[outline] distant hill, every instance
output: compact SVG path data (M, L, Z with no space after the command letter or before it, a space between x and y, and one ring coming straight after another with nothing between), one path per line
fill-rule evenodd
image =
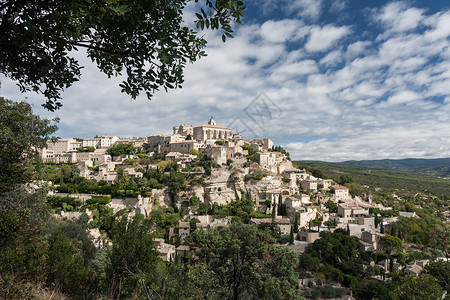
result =
M386 164L385 168L381 163L377 165L373 164L374 167L369 168L370 160L364 167L360 165L354 166L349 164L352 162L335 163L312 161L296 161L300 168L305 168L311 172L322 173L326 178L330 178L338 181L341 175L348 175L353 178L355 183L375 187L379 187L387 190L404 189L416 192L427 190L437 194L450 196L450 179L443 179L442 176L431 175L420 173L425 171L430 172L435 168L434 170L439 170L437 166L425 166L425 162L420 166L403 167L402 171L393 168L398 166ZM353 162L354 163L363 163L367 161L364 161ZM449 168L448 160L447 158L447 168ZM434 171L436 175L438 172ZM450 177L448 174L446 178Z
M429 175L443 177L450 177L450 158L425 159L406 158L408 159L391 160L393 159L374 160L350 161L340 162L335 164L355 167L378 170L404 172L408 173Z

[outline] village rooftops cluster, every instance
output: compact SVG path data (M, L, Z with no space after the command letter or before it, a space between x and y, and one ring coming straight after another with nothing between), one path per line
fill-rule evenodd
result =
M380 224L376 224L375 219L369 212L369 208L390 209L351 196L347 187L335 183L330 179L317 178L303 170L295 168L286 153L275 151L273 142L267 138L247 141L238 133L232 133L230 129L224 126L219 127L212 117L208 123L200 126L182 125L174 127L172 134L162 134L134 139L120 139L111 135L88 139L61 139L54 141L49 141L46 148L42 149L41 156L45 162L60 162L79 163L80 176L90 179L102 180L113 183L119 179L115 168L128 157L111 157L107 152L108 148L119 143L130 143L135 147L139 147L150 156L156 153L164 153L165 160L176 162L183 168L197 159L199 154L204 154L218 165L224 166L212 171L211 176L203 178L201 184L188 192L181 192L176 197L176 204L180 210L182 217L177 227L169 228L169 239L178 239L181 244L179 249L160 240L154 240L163 260L171 260L176 253L187 255L195 255L195 251L182 244L193 229L188 221L193 218L199 220L195 228L208 229L227 226L232 222L229 218L216 220L209 216L196 215L189 207L189 197L197 195L200 202L215 203L222 205L229 204L245 191L258 209L273 218L251 218L249 222L256 225L271 223L277 226L283 235L289 235L293 227L304 229L295 234L298 240L310 243L319 238L320 231L330 231L341 228L360 239L360 249L367 251L382 251L378 240L383 235L380 231ZM166 188L160 190L152 189L150 197L114 199L108 205L116 211L128 207L134 207L134 212L149 215L152 209L152 199L157 199L163 204L172 201ZM122 171L124 175L138 178L143 177L143 173L128 165ZM324 204L329 202L334 203L336 208L333 212L327 209ZM265 175L255 179L255 170ZM252 156L253 167L249 168L249 160L248 156ZM383 222L396 222L396 217ZM190 173L202 172L191 168ZM80 151L87 147L91 147L90 151ZM404 212L404 217L415 217ZM146 168L157 168L157 164ZM234 161L231 166L226 164L230 161Z

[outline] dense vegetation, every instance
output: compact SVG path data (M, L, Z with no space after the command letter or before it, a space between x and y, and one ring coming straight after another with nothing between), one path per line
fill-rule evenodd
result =
M391 171L429 175L448 177L450 176L450 158L426 159L419 159L407 158L409 159L389 160L391 159L375 160L351 161L340 162L335 164L378 170Z
M396 190L404 190L414 194L420 192L430 192L436 195L442 196L446 199L450 199L450 185L448 180L439 178L432 176L423 175L389 171L366 169L358 167L345 166L329 163L305 161L298 161L297 164L302 168L309 170L319 169L325 174L323 178L332 178L338 183L342 175L347 175L354 179L355 182L362 185L366 185L372 188L381 188L383 191L388 192Z
M79 177L78 167L70 164L44 164L34 160L32 145L41 143L55 129L48 121L33 118L28 105L6 102L12 111L17 108L16 115L3 123L0 134L7 146L0 148L3 177L14 167L24 170L23 174L12 172L7 185L2 185L0 192L0 299L32 299L37 290L52 299L54 293L74 299L265 299L325 298L341 297L351 290L357 299L438 299L445 291L449 291L449 261L433 260L438 257L449 257L449 232L445 214L448 210L448 194L439 195L423 182L424 189L406 185L406 179L415 183L424 177L399 173L365 172L359 168L304 165L313 175L324 178L330 177L340 184L348 186L352 194L392 206L389 210L371 209L370 213L376 217L376 225L404 210L417 213L417 218L399 217L397 222L385 227L380 225L385 235L378 241L384 248L384 252L372 253L358 250L358 238L349 235L350 230L322 231L318 240L308 246L303 254L293 252L279 243L293 242L294 230L288 235L282 235L273 221L277 210L279 215L286 215L286 207L281 203L272 209L272 217L259 210L275 205L269 200L260 208L244 192L237 200L225 205L203 203L189 188L199 183L211 173L212 168L221 167L198 152L198 159L185 171L180 171L176 163L163 161L164 154L156 154L150 157L145 154L127 160L117 170L119 178L115 184ZM173 198L182 195L193 213L231 219L231 225L207 231L196 228L199 221L194 216L186 220L190 225L190 234L185 241L189 251L169 262L163 262L155 244L155 238L163 238L177 247L181 238L173 237L169 240L170 229L178 226L181 216L178 206L159 205L158 199L152 198L152 212L146 217L141 214L133 215L128 207L115 213L108 205L113 197L153 196L152 190L164 188ZM420 277L407 276L397 270L388 273L374 264L387 260L392 267L394 263L402 265L425 257L431 261ZM98 194L82 201L79 195L47 195L47 187L31 192L24 184L31 178L54 182L53 188L63 192ZM19 138L20 144L14 144L13 138L22 130L23 121L36 136L26 142L28 137ZM62 212L77 211L80 217L70 221L52 214ZM7 157L10 152L8 145L29 154L12 160ZM257 226L248 224L250 218L272 218L272 223L263 223ZM131 177L124 173L124 167L132 167L142 173L142 177ZM247 181L260 180L264 174L253 168ZM299 289L298 278L311 278L306 288ZM324 206L331 211L336 211L336 203L328 201ZM88 232L92 230L101 234L95 238L96 247ZM310 226L320 226L322 220L318 218L310 221ZM129 149L130 154L136 152L126 145L114 149ZM331 228L336 225L330 221L325 226ZM149 168L148 164L156 164L157 168Z

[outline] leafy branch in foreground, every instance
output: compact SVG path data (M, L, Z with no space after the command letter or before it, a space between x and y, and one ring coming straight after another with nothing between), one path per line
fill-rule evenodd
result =
M52 111L61 107L61 92L80 79L82 66L70 53L84 47L89 58L96 63L99 70L109 77L125 74L125 80L120 84L121 90L135 99L144 91L149 99L161 86L166 90L180 87L183 82L183 70L188 62L193 62L206 55L203 49L207 42L195 32L182 24L183 10L189 0L160 1L146 0L102 0L96 1L74 0L67 1L49 0L6 0L0 6L0 73L16 81L22 92L31 91L44 95L46 99L45 108ZM241 1L230 0L206 1L206 6L211 9L208 17L202 8L205 24L197 27L223 30L225 36L232 37L231 22L240 23L244 7Z

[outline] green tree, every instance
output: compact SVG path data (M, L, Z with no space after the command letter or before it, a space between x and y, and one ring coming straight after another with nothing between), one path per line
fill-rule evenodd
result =
M277 215L281 216L283 212L283 210L282 206L283 206L282 200L282 196L281 193L278 197L278 204L277 211Z
M47 278L47 282L52 283L58 286L73 299L92 299L97 293L99 284L96 273L90 264L96 253L96 249L93 244L87 231L88 228L87 219L80 219L73 222L64 222L55 224L50 230L48 240L47 267L48 265Z
M299 218L300 216L296 214L295 216L294 225L294 233L298 233L299 229L298 231L298 224Z
M324 174L322 170L314 168L310 170L311 173L314 177L319 178L325 179L327 178L325 174Z
M450 262L448 261L432 261L426 266L425 271L426 273L431 275L438 280L438 282L441 286L441 287L447 291L447 293L450 293Z
M291 226L290 235L290 239L289 244L293 244L294 242L294 231L292 227Z
M56 125L52 125L49 120L33 115L31 105L24 102L16 102L0 97L0 180L0 195L5 192L13 190L18 185L26 182L31 179L31 173L28 168L28 163L32 160L36 158L38 148L44 147L48 138L57 130ZM57 118L53 121L57 122Z
M349 175L345 174L341 174L343 175L340 175L338 182L341 185L346 185L344 184L349 183L353 182L353 178Z
M31 194L27 191L23 190L16 190L0 195L0 277L9 274L13 274L18 277L25 276L33 276L38 275L43 272L45 254L42 250L46 247L40 236L45 233L47 226L50 214L49 208L46 204L44 193L37 193Z
M307 249L306 253L312 256L320 259L320 262L333 265L337 265L341 261L349 262L355 260L356 256L356 252L358 245L358 238L348 235L345 230L341 229L337 229L333 232L324 231L320 233L321 238L317 240L311 245Z
M379 241L380 245L385 249L386 254L391 255L392 252L401 253L403 249L403 244L401 240L397 237L395 237L391 235L386 235L381 237Z
M312 221L312 225L313 225L317 226L317 231L320 231L320 227L322 223L322 218L317 218L313 220Z
M440 286L437 280L432 276L428 274L423 274L419 277L413 276L405 276L400 279L400 284L391 295L393 299L398 300L406 299L410 300L429 299L441 299L442 295L444 294L444 290Z
M337 206L336 202L332 201L333 200L329 200L324 204L325 206L329 211L330 212L337 212Z
M201 248L201 252L198 255L198 262L205 266L205 271L218 282L214 288L214 293L218 293L218 299L291 299L298 297L298 280L294 273L294 269L297 264L297 256L287 248L275 245L275 239L266 231L259 230L256 226L238 224L234 224L229 227L218 230L205 231L196 231L187 238L191 243Z
M116 144L109 147L106 151L106 153L112 156L129 155L134 154L136 151L132 143L119 143L121 144Z
M70 1L40 0L7 0L0 3L0 11L0 72L17 82L22 91L32 91L43 94L47 100L43 106L52 111L60 107L60 92L71 85L80 78L81 64L68 53L81 48L86 49L88 57L97 64L98 69L109 77L125 74L126 78L120 85L122 91L128 94L134 99L143 91L149 97L162 86L165 90L180 87L183 80L183 69L188 62L192 62L205 55L202 49L207 42L182 23L182 11L188 0L178 0L169 2L145 0L138 1L132 0L114 1L110 0L94 1L74 0ZM220 29L223 33L222 40L232 36L231 23L240 23L245 7L242 1L224 0L215 1L205 0L196 22L198 28Z
M150 285L152 280L150 275L157 269L158 256L154 245L150 219L145 219L143 215L137 214L129 221L125 213L115 225L112 230L113 244L110 255L110 259L111 263L107 270L107 282L110 283L110 290L113 298L121 297L128 297Z
M200 154L198 150L196 149L191 149L189 153L190 153L191 155L200 156Z
M167 186L169 187L170 193L173 197L181 191L185 189L187 185L186 179L184 175L184 174L177 172L171 172L166 182Z

